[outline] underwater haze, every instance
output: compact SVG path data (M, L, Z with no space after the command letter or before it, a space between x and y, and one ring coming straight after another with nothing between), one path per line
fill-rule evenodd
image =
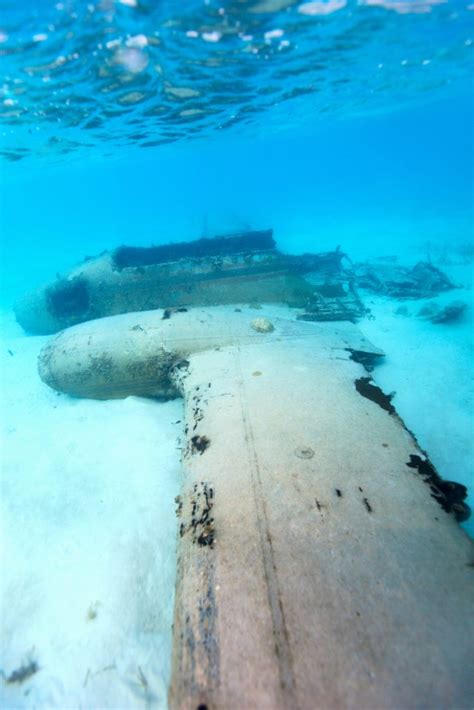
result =
M25 333L15 319L14 304L34 288L64 276L78 263L124 244L144 247L272 228L278 251L294 255L342 250L353 263L430 264L445 273L455 288L448 292L412 300L359 286L365 310L357 326L386 356L372 374L443 478L468 487L470 508L474 486L474 327L474 102L473 98L474 2L464 0L37 0L0 0L0 288L1 334L3 559L9 581L2 583L0 662L2 707L167 707L176 552L175 496L180 492L181 401L158 402L139 397L102 402L59 395L40 381L35 361L48 338ZM452 321L426 317L455 302L463 304ZM474 536L474 520L461 519L465 531Z

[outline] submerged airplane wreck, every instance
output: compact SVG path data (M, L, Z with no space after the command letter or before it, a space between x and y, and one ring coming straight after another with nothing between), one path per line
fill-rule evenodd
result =
M468 516L465 486L443 480L367 371L384 353L364 337L354 322L364 312L351 265L339 250L321 255L286 256L277 251L270 232L150 249L123 248L86 262L65 278L27 297L17 310L19 320L32 332L59 332L40 353L39 374L49 386L74 396L102 399L132 395L184 397L183 488L177 501L178 553L170 707L182 709L270 708L363 707L468 706L474 697L474 681L469 671L473 625L471 585L474 574L472 543L457 523ZM276 307L269 313L235 305L271 302L295 305L301 312Z
M454 288L446 276L430 263L420 263L411 270L397 265L352 264L340 249L325 253L294 255L284 254L277 249L271 230L239 233L216 238L149 247L122 246L93 258L89 257L67 274L23 297L15 306L17 321L30 333L49 334L84 321L122 313L173 307L204 306L234 303L283 303L303 309L299 319L319 321L355 320L365 313L356 286L403 298L420 298Z
M271 230L256 232L246 232L218 238L146 248L121 246L96 258L89 258L65 276L27 295L15 305L17 320L29 333L48 334L84 321L122 313L172 307L203 306L244 302L248 303L277 302L308 309L314 317L318 311L322 320L352 319L363 312L363 307L353 287L354 281L347 269L347 257L339 250L321 254L286 255L277 250ZM312 273L312 284L303 277Z

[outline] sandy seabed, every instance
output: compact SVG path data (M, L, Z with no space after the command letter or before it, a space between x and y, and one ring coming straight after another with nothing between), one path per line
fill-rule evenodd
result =
M0 694L0 707L71 708L165 708L170 669L171 628L175 574L176 524L174 499L180 488L181 399L164 403L133 397L119 401L79 400L55 393L40 381L36 368L37 355L47 338L25 337L9 312L3 316L0 352L2 401L1 440L2 558L0 667L3 673ZM449 270L453 280L468 287L434 299L441 304L460 298L471 304L459 322L437 326L416 316L424 302L401 302L365 294L365 302L372 314L359 325L364 334L387 354L372 376L386 392L395 392L393 403L444 478L472 485L474 452L473 409L473 332L472 271L467 267ZM36 663L39 670L21 683L6 681L16 670ZM474 535L473 521L464 525Z
M181 433L182 400L160 403L133 397L119 401L80 400L57 394L42 383L36 371L37 354L47 338L23 336L9 316L4 328L1 351L2 393L2 584L0 667L5 675L0 685L0 706L4 708L26 707L99 708L165 707L170 665L171 630L175 569L175 498L180 486L179 437ZM34 661L40 670L22 683L5 683L5 677Z

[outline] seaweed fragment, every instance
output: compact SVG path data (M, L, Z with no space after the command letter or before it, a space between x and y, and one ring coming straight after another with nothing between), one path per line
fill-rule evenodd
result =
M35 660L31 659L26 664L22 664L19 668L15 669L9 676L5 678L5 682L8 684L18 683L19 684L23 683L40 670L38 663Z
M429 262L420 262L411 268L392 263L380 264L382 263L357 263L354 268L357 285L361 288L394 298L413 299L418 299L432 296L438 293L453 289L454 285L442 271Z

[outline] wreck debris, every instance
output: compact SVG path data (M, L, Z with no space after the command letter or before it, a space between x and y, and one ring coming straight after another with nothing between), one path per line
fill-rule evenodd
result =
M442 307L438 304L434 302L429 302L418 311L418 316L435 324L450 323L457 321L462 316L468 305L463 301L459 300L455 300Z
M396 298L417 299L429 297L456 288L447 276L439 269L429 262L420 262L411 268L392 263L367 262L354 264L354 273L356 281L358 287L383 295Z
M134 247L122 246L83 262L59 279L25 295L15 306L17 320L27 332L39 334L49 334L88 320L130 312L164 309L163 319L169 319L174 312L190 306L208 306L222 304L277 302L300 308L312 303L315 289L303 276L309 274L323 284L335 282L346 276L345 255L340 249L320 254L287 255L277 250L272 230L246 232L225 236L151 247Z
M357 291L353 277L345 272L341 272L330 280L315 284L313 293L306 306L305 312L297 316L298 320L313 321L337 321L346 320L354 323L365 314L365 309Z

